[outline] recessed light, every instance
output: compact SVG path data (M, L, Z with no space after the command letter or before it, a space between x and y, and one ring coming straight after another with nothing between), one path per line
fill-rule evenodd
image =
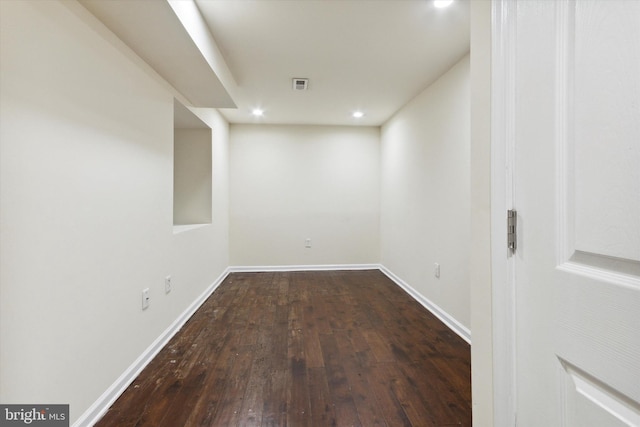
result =
M352 116L355 118L362 118L364 116L364 112L360 111L357 111L353 112Z
M252 110L252 114L257 117L260 117L264 115L264 111L263 110L259 108L256 108Z
M453 0L434 0L434 6L437 8L444 8L450 6L453 2Z

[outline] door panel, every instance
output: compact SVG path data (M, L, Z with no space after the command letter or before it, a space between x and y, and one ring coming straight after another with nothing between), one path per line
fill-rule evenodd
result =
M558 15L557 89L558 93L558 144L562 154L560 168L561 182L565 184L560 193L565 211L561 212L562 226L569 244L569 257L578 254L580 262L597 265L615 271L640 273L640 168L637 163L640 156L640 104L640 1L627 1L580 0L559 2Z
M569 131L566 137L574 140L568 142L573 151L567 160L575 162L575 207L575 249L583 252L640 262L640 196L640 168L638 164L638 155L640 131L640 53L640 4L637 0L623 1L582 0L575 2L564 2L560 17L564 22L561 26L562 50L558 51L559 67L566 67L564 81L559 82L559 96L566 97L565 128Z
M515 189L514 198L519 215L519 241L516 256L516 369L518 425L615 426L640 426L640 2L633 0L560 0L553 2L524 0L517 3L516 34Z
M564 370L560 375L564 381L562 395L564 421L564 425L579 425L585 427L600 427L635 426L640 425L640 419L638 413L634 410L633 403L627 398L600 381L563 361Z
M559 220L561 256L569 255L568 259L560 259L556 286L560 304L558 308L558 353L580 366L589 367L589 373L604 380L613 388L640 401L639 355L640 351L640 327L638 315L640 283L640 107L640 1L624 1L578 0L558 2L557 10L557 118L557 147L563 154L557 162L559 174L558 196ZM564 308L577 306L581 309Z

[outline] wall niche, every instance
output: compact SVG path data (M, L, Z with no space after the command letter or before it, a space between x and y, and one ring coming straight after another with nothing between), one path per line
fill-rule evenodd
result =
M173 201L173 226L180 226L210 224L212 220L212 129L179 101L174 100L174 136Z

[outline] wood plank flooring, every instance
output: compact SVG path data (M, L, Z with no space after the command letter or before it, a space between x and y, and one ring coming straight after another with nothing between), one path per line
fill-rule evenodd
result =
M471 426L470 347L378 270L365 271L317 272L232 273L121 396L96 426L141 426L164 427L200 426L288 426L292 427L351 426Z

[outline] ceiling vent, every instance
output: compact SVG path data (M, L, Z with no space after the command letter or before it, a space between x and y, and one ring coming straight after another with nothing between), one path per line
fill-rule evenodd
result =
M293 78L292 80L292 84L293 90L298 91L304 91L308 89L308 85L309 81L307 78Z

